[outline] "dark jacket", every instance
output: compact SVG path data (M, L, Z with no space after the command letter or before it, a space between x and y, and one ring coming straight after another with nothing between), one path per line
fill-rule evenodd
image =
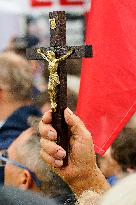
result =
M28 117L30 116L34 116L39 117L41 116L41 112L36 108L33 106L25 106L18 109L10 116L9 116L4 124L0 129L0 150L7 149L10 145L22 132L30 127L28 123ZM3 178L4 174L3 167L0 167L0 183L3 183Z
M35 116L39 117L41 116L41 112L36 108L33 106L26 106L22 107L17 110L10 116L8 118L4 124L0 129L0 150L3 149L7 149L9 146L22 132L30 127L28 123L28 117L31 116Z

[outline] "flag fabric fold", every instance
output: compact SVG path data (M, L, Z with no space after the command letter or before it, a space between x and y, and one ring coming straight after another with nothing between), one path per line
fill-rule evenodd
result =
M102 155L113 142L123 128L136 110L136 5L135 0L96 0L92 0L91 8L89 16L86 37L86 45L92 44L93 48L93 59L83 59L81 75L81 80L78 100L77 109L77 114L84 122L86 126L92 134L94 144L96 152Z

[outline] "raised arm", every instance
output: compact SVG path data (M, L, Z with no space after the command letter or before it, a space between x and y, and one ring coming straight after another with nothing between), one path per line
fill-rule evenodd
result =
M46 55L45 52L44 54L40 48L38 50L37 48L37 53L41 55L43 58L44 59L49 62L50 62L50 61Z
M72 49L68 51L67 54L64 55L58 59L58 61L62 61L67 59L73 52L73 49Z

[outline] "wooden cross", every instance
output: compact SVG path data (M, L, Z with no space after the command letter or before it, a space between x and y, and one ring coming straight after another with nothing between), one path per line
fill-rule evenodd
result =
M92 57L92 46L66 46L66 16L64 11L55 11L49 13L50 29L50 47L46 48L43 47L39 49L43 52L51 51L55 52L56 59L57 58L59 58L64 55L70 50L72 49L73 51L71 55L67 58L74 59L82 58L83 57L88 58ZM58 137L57 139L57 143L61 146L67 151L67 155L65 159L64 160L64 166L66 166L68 162L69 139L68 128L66 122L65 124L64 115L64 110L67 106L67 73L65 63L66 65L66 60L59 62L57 73L58 73L59 77L60 84L56 86L57 100L56 98L57 104L56 112L53 112L52 119L52 124L55 129L56 129ZM36 51L40 48L35 48L31 49L27 49L26 53L27 57L27 59L32 60L43 60L43 57Z

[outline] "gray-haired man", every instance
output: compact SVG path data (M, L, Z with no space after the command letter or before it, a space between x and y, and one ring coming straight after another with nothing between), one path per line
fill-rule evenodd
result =
M37 135L37 133L34 133L34 130L30 128L22 133L11 145L9 148L0 158L3 164L6 163L5 168L5 183L4 181L5 186L13 186L20 189L28 191L29 190L36 192L38 192L51 198L54 198L59 201L60 204L66 204L74 201L75 199L74 195L73 195L71 190L67 184L57 175L49 169L49 168L45 163L40 156L40 139Z

